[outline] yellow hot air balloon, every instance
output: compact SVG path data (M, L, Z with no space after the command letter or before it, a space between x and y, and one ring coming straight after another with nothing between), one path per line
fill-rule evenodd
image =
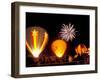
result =
M47 43L48 39L48 35L45 29L44 29L40 27L29 27L31 28L27 28L26 31L26 46L28 50L33 56L33 57L38 58L40 54L44 49Z
M57 57L61 58L61 56L62 58L67 48L67 45L65 41L63 40L57 39L59 40L55 40L51 45L51 49Z

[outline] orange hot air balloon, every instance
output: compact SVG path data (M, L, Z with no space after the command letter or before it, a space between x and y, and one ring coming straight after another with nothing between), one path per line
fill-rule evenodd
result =
M47 43L48 39L48 35L45 29L44 29L40 27L29 27L31 28L27 28L26 31L26 46L28 50L33 56L33 57L38 58L40 54L44 49Z
M61 56L62 58L67 48L67 45L65 41L63 40L57 39L59 40L55 40L51 45L51 49L57 57L61 58Z
M85 45L83 44L79 44L75 49L76 53L80 55L86 53L87 49Z

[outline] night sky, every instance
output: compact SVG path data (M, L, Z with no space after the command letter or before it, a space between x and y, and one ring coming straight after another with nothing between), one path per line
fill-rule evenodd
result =
M52 42L53 41L56 39L59 39L59 33L61 29L62 24L67 24L71 23L73 25L74 23L74 27L77 32L76 31L76 35L75 39L72 40L74 41L70 41L70 44L72 47L71 51L74 53L74 50L75 46L76 46L81 43L85 44L88 48L89 46L89 25L90 27L89 22L89 15L75 15L71 14L73 15L69 14L59 14L43 13L31 13L27 12L26 15L26 28L34 26L39 26L43 28L48 32L49 36L49 41L47 47L47 49L49 49Z

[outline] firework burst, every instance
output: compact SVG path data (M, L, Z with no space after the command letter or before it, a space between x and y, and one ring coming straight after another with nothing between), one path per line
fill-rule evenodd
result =
M71 41L75 38L76 34L76 32L74 26L74 25L69 24L67 25L63 24L60 32L60 37L65 40L67 41L71 40Z

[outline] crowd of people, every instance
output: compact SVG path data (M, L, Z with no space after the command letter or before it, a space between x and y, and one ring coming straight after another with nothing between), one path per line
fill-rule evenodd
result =
M74 65L85 64L89 64L89 56L90 55L86 54L79 55L78 54L73 56L69 55L64 56L61 58L59 58L54 55L52 56L41 55L39 58L35 58L29 57L27 58L28 62L27 63L28 67L35 66L47 66L45 65L49 66L62 65Z

